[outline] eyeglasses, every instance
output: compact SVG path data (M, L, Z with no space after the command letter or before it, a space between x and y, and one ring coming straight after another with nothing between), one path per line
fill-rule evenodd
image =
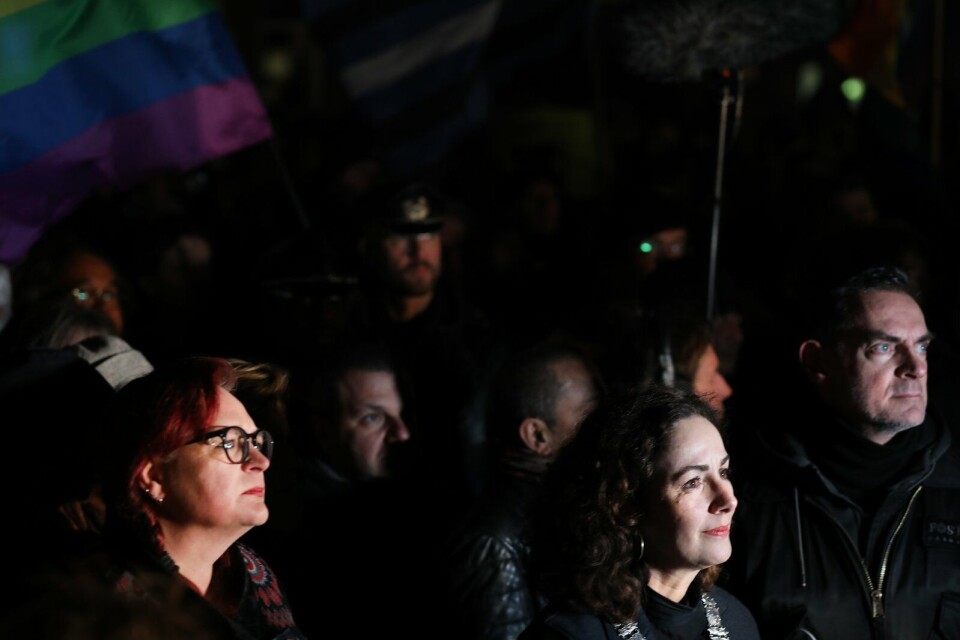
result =
M268 459L272 458L273 438L267 430L258 430L248 435L240 426L230 426L207 432L198 438L187 443L188 444L206 443L223 449L229 462L235 464L243 464L250 460L250 444Z
M93 304L95 300L105 303L109 302L115 299L118 295L116 289L110 289L98 290L82 287L76 287L71 290L72 297L80 304L89 305Z

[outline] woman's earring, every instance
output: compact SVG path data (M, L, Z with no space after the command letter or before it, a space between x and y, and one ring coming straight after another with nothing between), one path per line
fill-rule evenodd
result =
M151 490L147 487L143 487L142 489L146 495L147 495L154 499L154 501L158 503L158 504L163 503L164 499L164 497L154 497L151 492Z
M642 534L638 533L637 536L639 543L639 554L637 554L636 559L638 561L642 559L644 555L645 549L645 542Z

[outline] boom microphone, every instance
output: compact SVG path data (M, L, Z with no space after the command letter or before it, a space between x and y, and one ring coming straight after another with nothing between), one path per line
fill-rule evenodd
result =
M753 66L803 48L826 44L837 35L849 17L854 0L638 0L636 7L626 18L628 68L642 76L661 81L699 80L706 71L730 70Z
M739 88L743 67L753 66L803 48L826 44L838 34L848 19L854 0L638 0L625 22L628 39L627 67L651 80L678 82L701 79L706 72L718 72L723 81L720 105L720 121L711 230L706 312L707 320L713 320L716 298L716 277L724 167L731 105L735 105L734 135L742 112L742 93Z

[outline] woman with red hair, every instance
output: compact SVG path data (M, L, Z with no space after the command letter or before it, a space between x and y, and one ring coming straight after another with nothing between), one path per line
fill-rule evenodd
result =
M204 630L214 630L216 637L255 638L301 638L274 573L258 555L237 540L253 527L264 524L268 518L264 472L269 468L273 442L269 432L258 429L240 401L231 393L236 377L229 361L210 358L189 358L162 368L123 387L106 421L103 443L103 493L107 508L105 539L112 561L110 578L117 589L175 613L193 616Z

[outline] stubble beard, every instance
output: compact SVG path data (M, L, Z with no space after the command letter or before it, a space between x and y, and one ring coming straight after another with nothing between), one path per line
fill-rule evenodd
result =
M857 430L866 438L873 441L887 441L898 434L922 424L925 418L927 403L926 394L919 402L920 406L897 406L897 400L890 398L880 406L871 406L869 390L856 386L852 388L832 388L831 392L822 397L830 407L852 427Z
M397 276L394 281L395 288L397 292L404 296L417 297L432 294L435 288L438 277L438 273L437 269L430 265L425 265L421 263L406 269ZM426 266L428 273L427 275L417 275L420 266Z
M924 421L926 412L926 400L924 400L918 418L909 418L905 414L911 410L907 410L898 415L890 415L890 411L882 411L875 415L866 415L862 423L866 437L875 436L889 439L903 432L921 425Z

